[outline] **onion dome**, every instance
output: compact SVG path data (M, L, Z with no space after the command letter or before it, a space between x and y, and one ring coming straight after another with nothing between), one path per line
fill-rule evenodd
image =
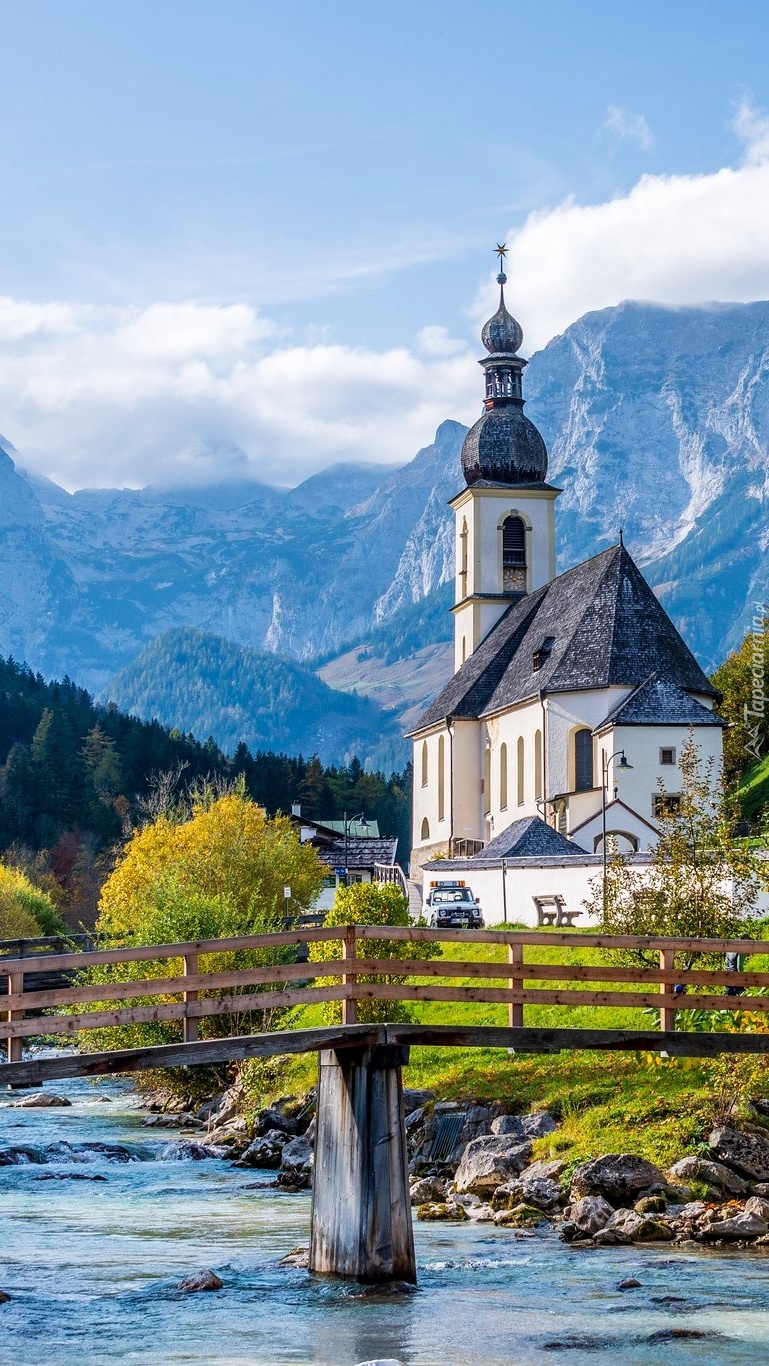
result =
M470 485L480 482L501 485L541 484L546 478L548 462L547 450L540 432L523 413L522 374L527 361L517 354L523 339L522 328L506 307L504 297L505 274L502 270L497 278L500 288L500 300L498 310L484 325L481 336L489 355L479 362L485 373L486 391L483 414L466 435L462 450L462 464L466 482ZM506 250L504 244L496 250L502 261Z
M484 324L481 334L482 342L489 353L515 354L519 350L523 340L523 332L519 323L507 310L504 299L504 286L507 277L501 272L497 277L497 281L500 285L500 304L495 314Z

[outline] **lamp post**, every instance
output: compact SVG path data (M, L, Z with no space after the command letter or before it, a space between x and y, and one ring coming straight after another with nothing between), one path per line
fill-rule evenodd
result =
M619 756L619 768L625 771L631 770L633 766L627 760L624 749L615 751L610 755L602 754L602 783L601 787L602 799L602 912L605 921L606 907L607 879L607 844L606 815L608 780L609 767L613 760Z
M346 810L343 817L344 821L344 856L345 886L348 885L348 844L350 827L358 822L365 832L368 827L368 823L363 813L348 818Z

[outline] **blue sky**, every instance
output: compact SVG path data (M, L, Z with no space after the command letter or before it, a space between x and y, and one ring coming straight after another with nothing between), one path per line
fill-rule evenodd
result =
M746 0L730 8L707 0L628 4L565 0L495 10L476 3L262 3L258 0L131 0L131 5L16 0L0 4L3 38L3 95L0 140L4 211L0 217L0 360L0 426L28 462L69 485L248 476L292 481L335 459L406 460L443 415L471 420L479 405L476 328L491 295L493 241L506 234L513 243L510 295L534 346L590 308L637 296L673 303L769 295L769 10ZM682 219L702 225L695 244ZM366 394L372 419L353 410ZM286 403L300 410L286 429Z

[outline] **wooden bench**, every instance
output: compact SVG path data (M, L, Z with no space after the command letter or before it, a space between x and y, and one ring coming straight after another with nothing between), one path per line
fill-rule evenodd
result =
M550 925L571 928L575 920L583 914L582 910L566 911L564 897L558 894L552 895L533 896L533 900L537 911L537 926Z

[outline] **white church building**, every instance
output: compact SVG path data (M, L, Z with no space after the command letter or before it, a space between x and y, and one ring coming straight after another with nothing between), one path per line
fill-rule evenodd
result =
M621 542L557 576L555 570L555 504L560 491L547 482L548 453L540 433L523 412L521 328L505 307L505 274L499 274L500 306L483 328L485 389L484 412L464 439L462 463L466 486L452 498L456 539L453 677L415 725L411 877L465 878L475 889L488 883L498 889L485 918L502 919L500 901L514 900L516 913L503 918L531 920L531 898L557 889L577 908L601 862L604 842L640 861L657 840L659 802L676 800L681 750L693 731L703 759L721 760L723 720L713 711L719 696Z

